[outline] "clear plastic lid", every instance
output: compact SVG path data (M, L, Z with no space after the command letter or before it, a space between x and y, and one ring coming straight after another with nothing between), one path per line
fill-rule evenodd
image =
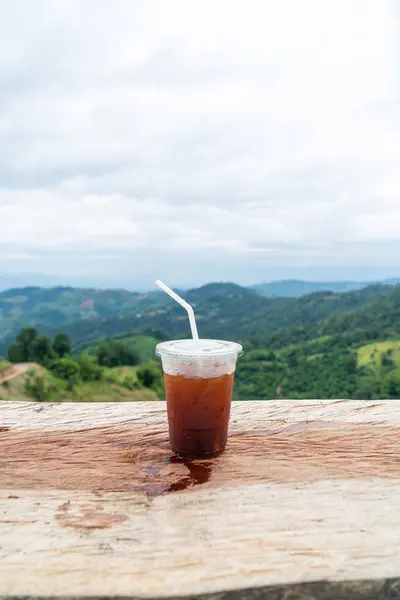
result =
M200 339L198 340L188 339L182 340L175 340L159 343L156 347L156 356L164 356L197 359L225 357L235 355L237 356L243 354L243 349L241 345L237 343L228 341L209 339Z

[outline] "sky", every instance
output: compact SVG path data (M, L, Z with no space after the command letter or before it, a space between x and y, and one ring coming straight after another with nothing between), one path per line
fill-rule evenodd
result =
M13 0L0 0L0 273L66 283L135 288L151 288L157 276L176 287L230 280L245 284L288 277L364 279L400 275L400 43L400 9L396 0L201 0Z

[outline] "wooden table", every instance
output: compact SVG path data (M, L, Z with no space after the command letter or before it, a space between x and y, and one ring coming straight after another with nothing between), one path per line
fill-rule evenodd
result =
M278 402L234 402L228 450L218 459L186 463L175 460L168 448L165 403L60 404L0 402L0 598L116 596L157 598L196 595L223 598L382 600L400 597L400 401L282 401Z

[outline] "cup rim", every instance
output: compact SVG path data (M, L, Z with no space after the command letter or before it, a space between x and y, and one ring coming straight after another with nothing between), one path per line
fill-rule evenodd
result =
M241 356L243 353L243 348L241 344L230 341L203 338L199 340L188 339L172 340L157 344L155 352L157 356L163 357L163 356L180 358L199 359L207 359L224 358L236 356Z

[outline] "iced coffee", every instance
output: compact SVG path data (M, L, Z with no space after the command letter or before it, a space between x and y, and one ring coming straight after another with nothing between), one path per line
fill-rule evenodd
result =
M236 343L217 340L179 340L158 344L156 352L162 358L166 395L170 441L173 451L181 457L190 459L216 456L225 449L227 438L235 370L237 358L242 353L242 347Z

